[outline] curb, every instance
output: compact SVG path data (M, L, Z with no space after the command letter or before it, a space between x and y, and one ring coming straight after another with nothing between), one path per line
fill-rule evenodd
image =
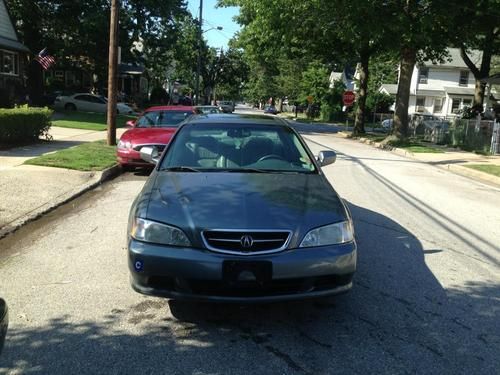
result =
M35 220L78 197L102 184L103 183L116 177L122 173L121 165L117 164L97 173L90 181L59 196L54 200L46 203L34 210L16 219L12 222L1 228L0 229L0 239L1 239L14 232L26 224Z
M422 160L415 156L415 154L406 150L385 145L366 138L360 138L354 139L349 137L349 134L337 133L340 137L357 141L361 143L368 144L380 149L392 152L392 153L428 164L432 165L438 168L446 170L459 175L485 183L493 185L496 187L500 187L500 177L495 176L487 173L468 168L462 165L450 164L435 165L431 163ZM483 164L479 162L471 164Z

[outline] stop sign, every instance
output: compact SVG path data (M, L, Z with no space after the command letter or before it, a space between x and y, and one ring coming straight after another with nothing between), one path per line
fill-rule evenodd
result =
M343 94L343 102L345 106L350 106L354 103L355 99L355 95L353 91L345 91Z

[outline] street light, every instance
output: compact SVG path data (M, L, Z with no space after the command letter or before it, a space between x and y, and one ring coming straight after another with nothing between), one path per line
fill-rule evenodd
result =
M196 97L195 104L198 105L199 103L199 82L201 70L201 60L202 40L202 34L213 29L222 30L222 26L213 27L204 31L202 29L203 20L202 16L203 6L203 0L200 0L199 14L198 27L198 48L197 69L196 82L195 93Z

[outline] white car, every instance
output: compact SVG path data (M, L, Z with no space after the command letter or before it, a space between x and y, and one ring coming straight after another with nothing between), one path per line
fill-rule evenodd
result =
M105 97L87 93L79 93L69 96L60 96L55 99L54 106L56 109L63 110L61 109L75 111L94 112L107 113L107 100ZM133 109L124 103L117 103L117 113L130 114L134 113Z
M386 130L390 130L392 127L393 123L393 119L386 119L381 122L381 124L382 128Z

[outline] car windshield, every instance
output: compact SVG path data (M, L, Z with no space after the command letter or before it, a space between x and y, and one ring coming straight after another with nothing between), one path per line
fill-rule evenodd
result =
M140 128L161 127L175 127L177 126L188 117L192 114L187 111L166 111L153 111L147 112L136 121L136 127Z
M303 144L295 133L289 128L284 126L270 125L223 124L190 124L184 126L173 140L159 169L192 172L201 170L215 172L219 171L242 172L280 172L313 173L317 171Z

